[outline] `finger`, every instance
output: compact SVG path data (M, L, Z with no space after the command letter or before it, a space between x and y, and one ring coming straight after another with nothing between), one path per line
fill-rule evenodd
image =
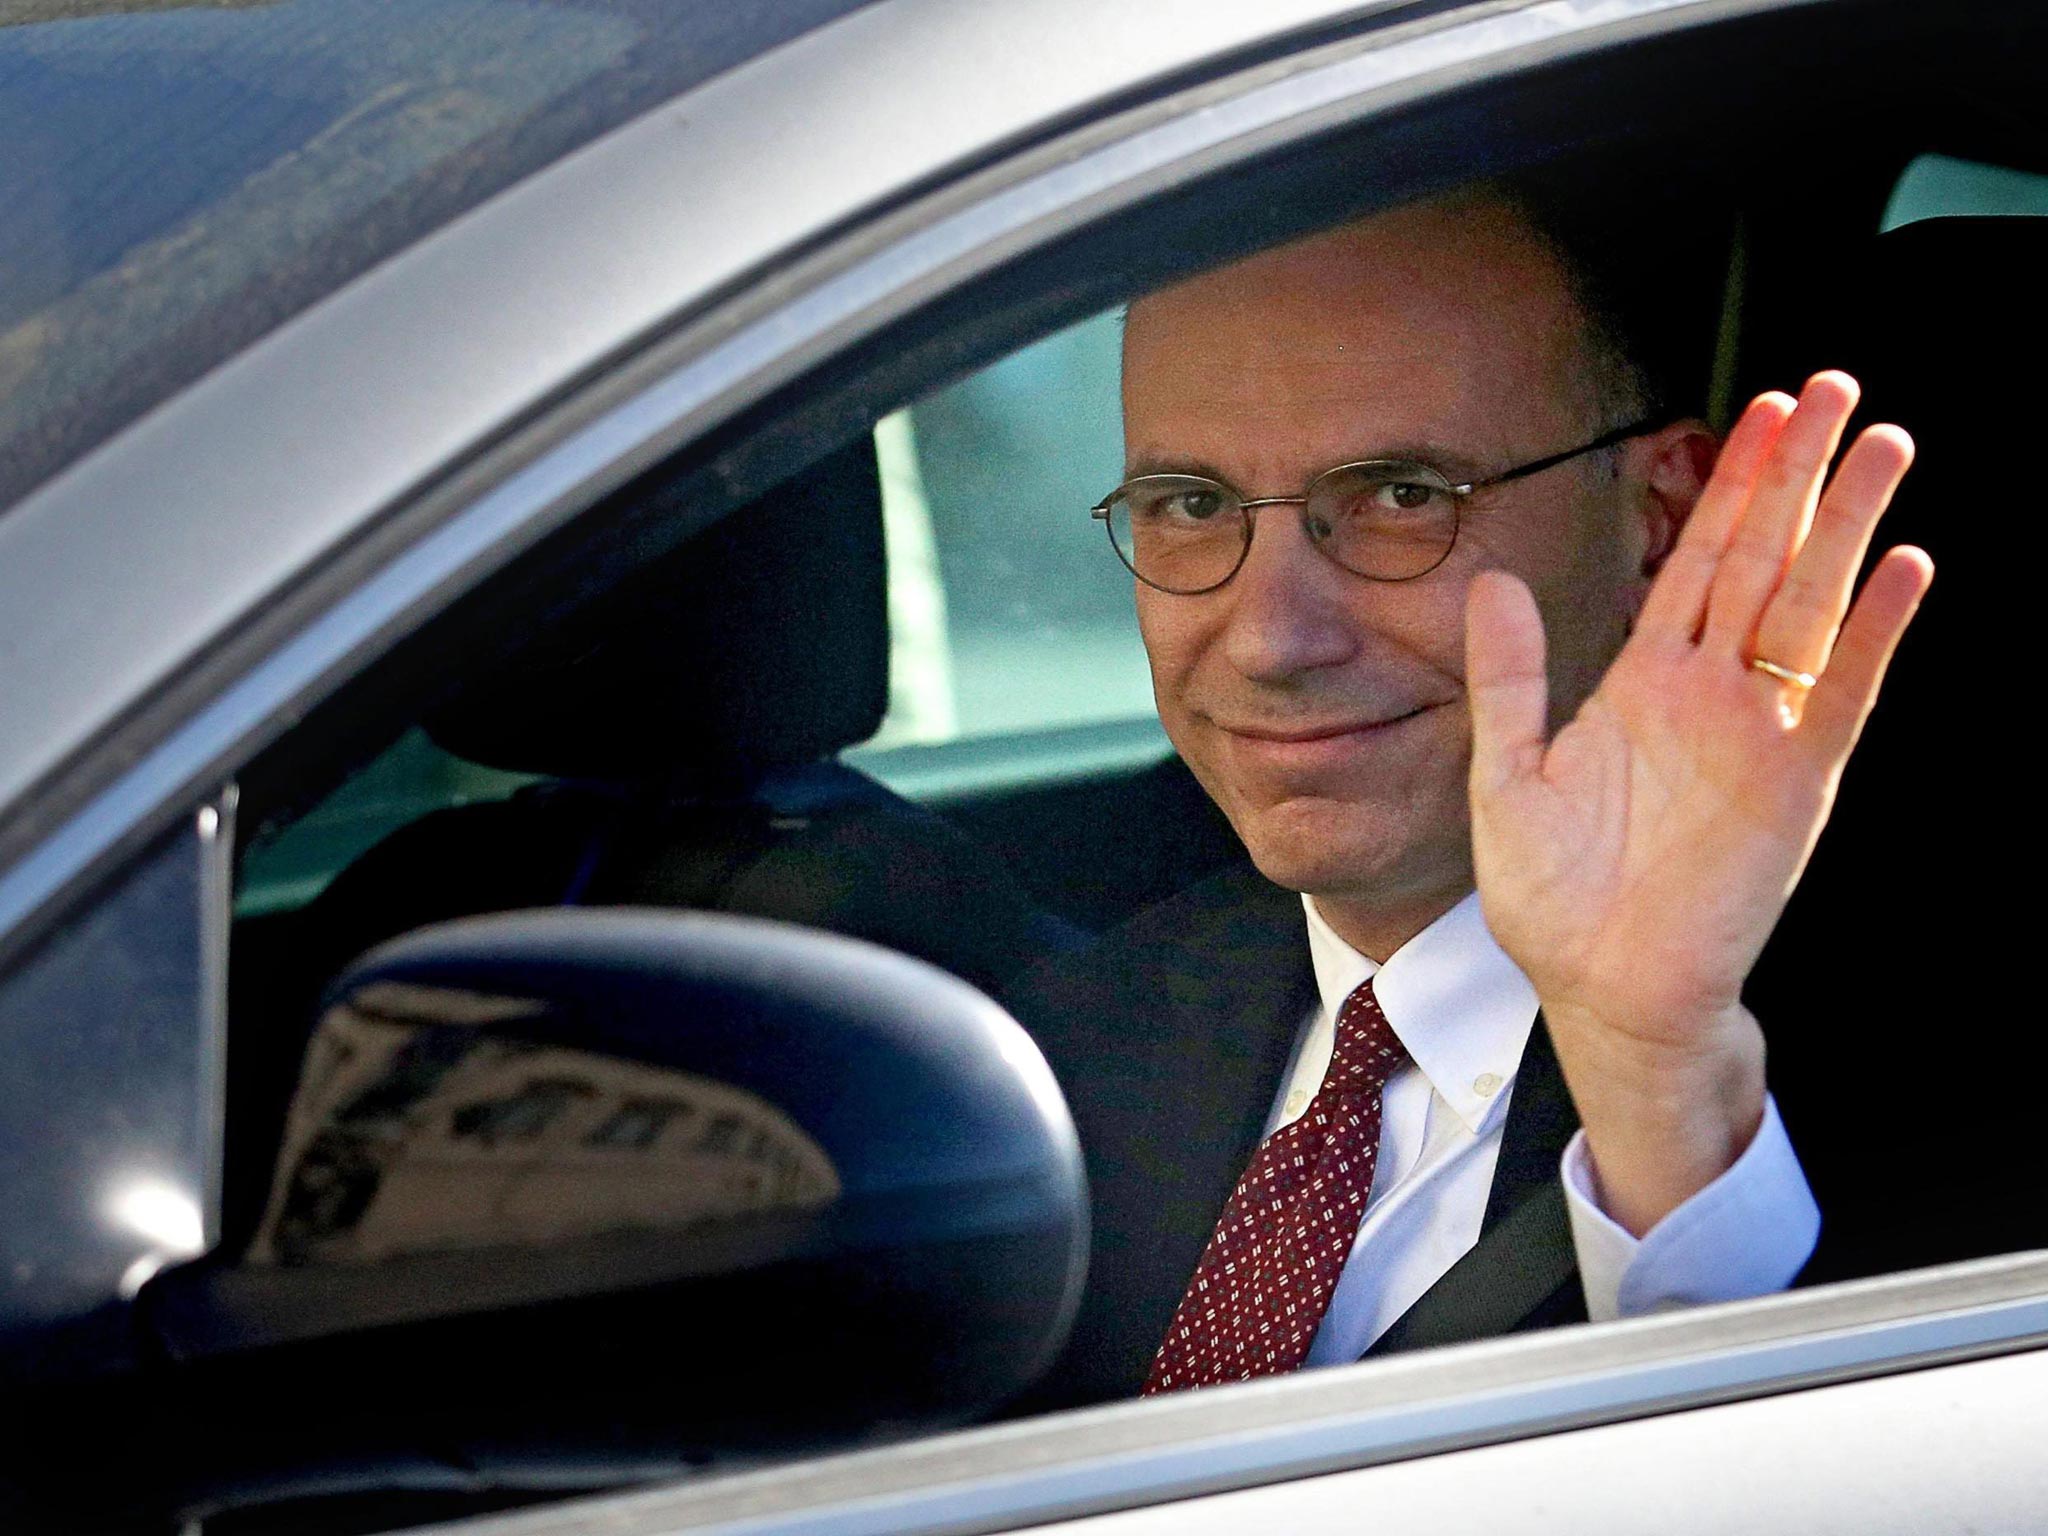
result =
M1899 641L1933 580L1933 564L1924 552L1908 545L1888 550L1868 579L1843 625L1827 669L1806 700L1799 734L1821 761L1838 767L1853 747L1874 704L1885 673Z
M1797 404L1791 397L1776 391L1760 395L1746 408L1721 448L1708 482L1650 590L1635 627L1636 632L1688 643L1698 634L1711 585L1741 511L1768 456Z
M1530 590L1519 578L1492 570L1475 577L1468 590L1466 617L1466 680L1473 724L1473 794L1489 794L1540 767L1546 740L1547 683L1545 671L1545 638L1540 616Z
M1780 583L1789 559L1804 539L1825 473L1860 392L1854 380L1840 372L1823 372L1807 382L1796 411L1785 426L1764 465L1715 576L1709 598L1702 645L1729 655L1747 657L1766 602Z
M1896 426L1882 425L1866 429L1849 449L1820 502L1810 534L1766 608L1757 632L1755 653L1794 669L1819 674L1826 668L1837 631L1849 606L1855 581L1878 522L1913 458L1912 438Z

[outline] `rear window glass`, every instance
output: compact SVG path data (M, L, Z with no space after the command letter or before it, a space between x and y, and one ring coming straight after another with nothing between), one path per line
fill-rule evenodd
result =
M1088 508L1122 479L1119 316L1111 312L1045 339L883 420L876 433L889 552L892 651L890 710L872 748L923 745L1132 720L1154 722L1150 677L1133 616L1132 582Z
M671 96L860 4L863 0L787 0L769 7L658 0L21 0L0 0L0 509L200 374L369 267L524 176Z

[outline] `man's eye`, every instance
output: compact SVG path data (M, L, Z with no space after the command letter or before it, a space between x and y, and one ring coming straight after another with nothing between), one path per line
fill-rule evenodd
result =
M1379 487L1373 499L1376 508L1383 511L1404 512L1426 509L1441 492L1438 488L1424 483L1395 481L1387 483Z
M1156 494L1136 502L1133 510L1148 520L1185 523L1205 522L1214 518L1224 507L1223 495L1213 488L1187 487Z

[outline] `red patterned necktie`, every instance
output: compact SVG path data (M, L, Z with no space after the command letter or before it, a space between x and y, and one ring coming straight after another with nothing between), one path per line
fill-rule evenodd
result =
M1350 994L1337 1016L1332 1058L1319 1090L1302 1115L1264 1140L1235 1188L1155 1357L1144 1393L1149 1395L1292 1371L1304 1361L1357 1233L1371 1188L1379 1142L1382 1090L1389 1076L1407 1060L1406 1052L1378 1005L1369 979Z

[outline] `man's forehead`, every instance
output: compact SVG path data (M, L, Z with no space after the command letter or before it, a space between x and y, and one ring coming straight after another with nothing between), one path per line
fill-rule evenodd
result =
M1133 303L1125 331L1125 410L1130 460L1147 463L1207 452L1210 439L1272 441L1275 462L1331 452L1383 452L1473 442L1475 422L1506 422L1520 396L1535 393L1539 405L1559 388L1580 328L1580 315L1557 257L1514 208L1499 200L1469 195L1413 205L1338 227L1199 276Z
M1132 302L1126 334L1169 328L1184 335L1190 317L1221 325L1270 321L1288 308L1319 312L1334 334L1359 327L1363 320L1453 323L1503 308L1550 303L1570 307L1569 285L1553 251L1519 211L1504 199L1475 192L1420 202L1361 218L1211 270Z

